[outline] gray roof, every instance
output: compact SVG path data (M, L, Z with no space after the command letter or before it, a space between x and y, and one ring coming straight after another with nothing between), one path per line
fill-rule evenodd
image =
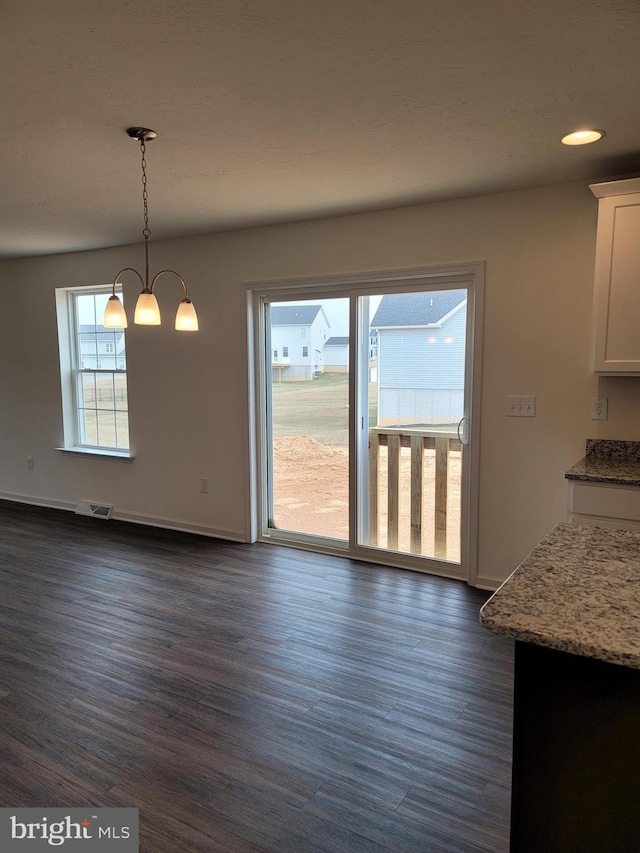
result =
M425 326L437 323L445 316L467 298L467 290L449 290L411 293L389 294L383 297L371 323L371 327Z
M307 326L312 324L321 308L321 305L297 305L287 306L271 305L270 310L271 325L292 325Z
M341 346L349 344L349 336L332 336L325 341L325 346Z

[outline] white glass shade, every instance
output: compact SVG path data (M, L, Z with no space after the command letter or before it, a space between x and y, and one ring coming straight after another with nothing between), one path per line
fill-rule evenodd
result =
M106 303L103 321L103 326L107 328L127 328L127 319L125 311L121 301L116 295L112 295Z
M185 298L180 303L176 314L175 325L175 330L190 331L198 331L198 320L194 305L189 299Z
M154 293L145 288L139 295L136 305L134 319L134 324L149 325L160 325L161 321L159 307Z

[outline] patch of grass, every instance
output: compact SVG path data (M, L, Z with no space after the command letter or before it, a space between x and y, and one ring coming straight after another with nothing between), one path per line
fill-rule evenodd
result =
M273 383L272 388L273 416L273 437L308 436L324 444L338 446L348 446L349 390L349 377L347 373L325 373L316 379L308 381ZM377 399L375 394L369 394L373 399L369 413L370 426L375 425L377 417Z

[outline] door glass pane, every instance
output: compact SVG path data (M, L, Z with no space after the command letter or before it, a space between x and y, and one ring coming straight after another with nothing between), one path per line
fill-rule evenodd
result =
M349 535L348 447L349 421L349 299L344 298L270 303L268 312L267 371L271 402L267 420L271 435L269 471L269 526L303 534L346 540Z
M368 405L369 429L360 457L364 469L359 540L362 544L460 563L460 495L462 447L458 438L457 426L464 414L467 290L449 290L399 293L359 298L359 309L369 320L364 325L369 339L360 344L361 360L361 388L366 381L367 393L360 405Z

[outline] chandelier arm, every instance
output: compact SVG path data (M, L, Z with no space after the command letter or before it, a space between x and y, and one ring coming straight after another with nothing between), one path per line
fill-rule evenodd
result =
M112 295L116 296L115 295L115 290L116 286L119 282L118 281L119 277L126 271L130 271L136 274L140 280L140 282L144 288L144 282L142 277L136 269L132 268L122 268L117 274L114 279L112 287Z
M182 284L184 291L185 295L185 299L189 299L188 294L187 286L184 280L181 275L174 270L170 269L163 269L156 274L153 279L151 286L151 292L153 292L155 284L157 280L162 274L166 273L170 273L174 275L179 279Z

